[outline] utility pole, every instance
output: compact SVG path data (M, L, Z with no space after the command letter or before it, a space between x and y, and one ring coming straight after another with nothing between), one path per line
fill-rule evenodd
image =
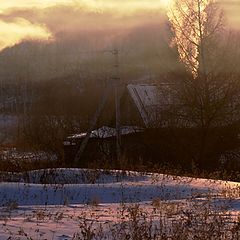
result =
M100 114L101 114L102 111L108 98L109 92L109 88L108 85L105 91L102 99L92 119L90 123L90 126L86 135L80 146L80 147L77 152L75 156L74 163L76 167L78 163L81 158L84 151L86 147L91 136L91 134L95 127Z
M114 76L113 76L115 92L115 108L116 126L116 147L117 159L119 163L119 161L121 157L121 122L120 103L120 86L119 67L119 52L117 48L115 48L113 52L115 64L114 62Z
M103 52L111 52L114 57L114 62L113 75L110 82L107 84L106 89L101 100L95 113L90 123L90 126L85 137L76 153L74 161L76 167L86 147L91 136L91 134L95 127L98 119L103 110L109 95L110 90L114 90L115 94L115 106L116 128L116 146L117 160L120 160L121 154L121 133L120 112L120 90L119 92L120 87L119 66L119 53L118 49L115 48L114 50L110 51L100 51Z

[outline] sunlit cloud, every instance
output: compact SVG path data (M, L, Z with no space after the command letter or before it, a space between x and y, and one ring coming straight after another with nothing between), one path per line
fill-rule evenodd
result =
M147 24L150 22L160 22L159 18L162 14L163 10L166 5L166 0L154 0L150 1L144 0L65 0L22 0L20 1L16 0L0 1L0 23L2 27L0 29L0 36L6 36L1 38L0 49L3 49L4 47L13 45L27 38L40 39L45 40L53 36L65 36L69 33L70 38L73 34L77 35L81 32L89 32L108 31L108 34L112 30L111 36L117 33L117 35L122 34L123 29L127 30L135 26L141 25L142 23Z
M160 24L166 2L166 0L152 0L151 2L144 0L123 0L119 1L107 0L50 0L38 1L34 0L16 1L17 0L3 1L0 0L0 20L3 25L4 23L4 32L0 28L0 34L6 36L6 40L2 39L0 45L0 49L17 43L21 40L21 36L20 32L14 39L15 26L18 33L20 29L26 29L27 22L16 21L16 18L25 19L30 25L27 27L31 28L30 34L33 39L35 34L37 38L46 39L50 34L58 39L59 37L67 37L71 38L80 34L84 35L89 32L99 34L105 32L111 39L115 34L115 38L127 33L129 29L140 26L142 24L146 25L150 23ZM22 40L26 38L26 31L23 30ZM8 34L7 25L10 26ZM36 31L34 35L34 27Z
M58 5L76 6L83 7L88 11L94 11L98 12L103 11L103 12L110 11L115 11L116 13L127 14L138 11L145 10L155 10L164 8L171 0L150 0L152 1L146 0L120 0L122 1L116 0L40 0L42 1L36 0L24 0L20 1L16 0L10 0L6 1L4 0L0 0L0 12L10 8L30 8L34 7L39 8L43 8L52 7Z
M69 37L76 37L80 34L84 35L87 32L107 32L112 37L113 35L126 34L134 28L145 25L160 25L165 17L167 7L175 0L40 0L0 0L0 36L5 36L0 38L0 50L7 46L11 46L27 38L36 39L34 38L45 40L50 38ZM231 21L236 25L238 14L234 15L230 13L236 12L236 5L239 0L230 0L231 4L235 4L234 10L226 2L222 5L228 8L228 15L231 16Z
M7 9L12 8L30 8L35 7L40 8L44 8L57 5L58 4L69 4L69 2L73 2L75 1L59 0L40 0L42 1L36 0L20 0L22 1L16 0L0 0L0 11L2 12Z
M0 50L17 43L25 39L33 39L50 40L52 37L51 33L44 27L42 26L34 25L27 21L23 19L16 19L16 21L11 23L6 23L2 21L0 21Z

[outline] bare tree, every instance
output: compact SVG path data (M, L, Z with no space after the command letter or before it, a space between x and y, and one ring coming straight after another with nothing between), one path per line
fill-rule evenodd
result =
M240 47L236 40L232 45L233 35L226 30L224 26L224 16L218 5L214 2L210 0L176 0L168 14L171 23L174 36L172 43L177 46L180 60L185 64L188 74L183 78L176 80L171 91L177 96L179 104L174 106L174 112L177 117L182 119L185 124L191 127L196 127L200 130L199 135L200 143L198 161L200 162L204 161L206 146L208 143L208 139L211 128L230 125L238 120L239 110L239 104L237 100L239 93L239 79L233 59L239 58L239 51Z

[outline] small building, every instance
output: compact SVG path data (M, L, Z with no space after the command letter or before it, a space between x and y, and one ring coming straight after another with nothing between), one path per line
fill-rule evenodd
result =
M116 160L116 137L117 133L115 128L104 126L91 132L90 138L85 150L82 156L81 165L84 166L89 166L89 163L93 163L97 161L101 161L106 163L110 160L112 161ZM141 141L144 130L145 129L133 126L121 126L121 136L122 144L121 146L122 150L122 154L129 155L126 157L134 159L141 149ZM74 160L76 153L85 137L86 137L87 133L81 133L69 136L64 142L65 162L71 164Z
M170 93L170 84L164 84L158 85L152 84L129 84L125 88L121 97L120 106L121 110L121 139L122 155L129 159L135 159L134 162L142 158L154 159L158 157L160 149L158 144L162 144L162 138L159 142L159 131L155 130L163 126L168 126L168 120L165 114L173 102ZM95 161L101 159L116 159L116 131L114 127L103 126L91 132L90 139L84 152L82 158L88 161ZM65 163L72 163L75 157L75 155L87 133L72 134L64 141L65 157ZM114 116L109 125L114 126L115 124Z
M154 163L158 162L178 163L183 162L190 166L193 158L198 154L199 150L201 129L194 127L193 123L189 123L185 120L180 118L176 119L169 117L173 104L178 104L177 100L172 97L170 84L162 84L158 85L150 84L129 84L123 92L121 99L121 115L122 155L134 162L141 160ZM89 162L99 161L100 159L113 161L116 160L116 132L115 128L109 127L100 127L92 132L90 138L89 142L85 150L82 158ZM211 133L211 152L208 159L213 158L218 159L220 150L225 151L232 148L233 143L237 138L235 128L216 126ZM87 133L80 133L68 137L64 143L65 153L65 161L69 163L73 162L76 152ZM228 144L221 139L230 139ZM114 126L115 121L113 120L109 126ZM80 163L85 166L84 162Z

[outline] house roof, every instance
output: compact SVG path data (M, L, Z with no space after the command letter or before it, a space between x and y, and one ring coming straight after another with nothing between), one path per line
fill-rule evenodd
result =
M110 127L104 126L100 128L92 131L90 137L91 138L99 138L104 139L114 137L116 137L117 133L116 129ZM126 135L138 132L142 132L143 130L143 129L138 127L132 126L122 126L121 129L121 135ZM65 140L64 145L69 145L70 143L68 140L81 139L86 137L87 133L82 133L78 134L75 134L68 137L66 142Z
M156 85L142 84L129 84L127 87L129 93L140 114L141 117L146 127L148 127L152 126L159 116L160 110L161 109L165 106L171 104L172 100L169 94L169 87L170 85L166 83L167 84L162 84L157 87Z

